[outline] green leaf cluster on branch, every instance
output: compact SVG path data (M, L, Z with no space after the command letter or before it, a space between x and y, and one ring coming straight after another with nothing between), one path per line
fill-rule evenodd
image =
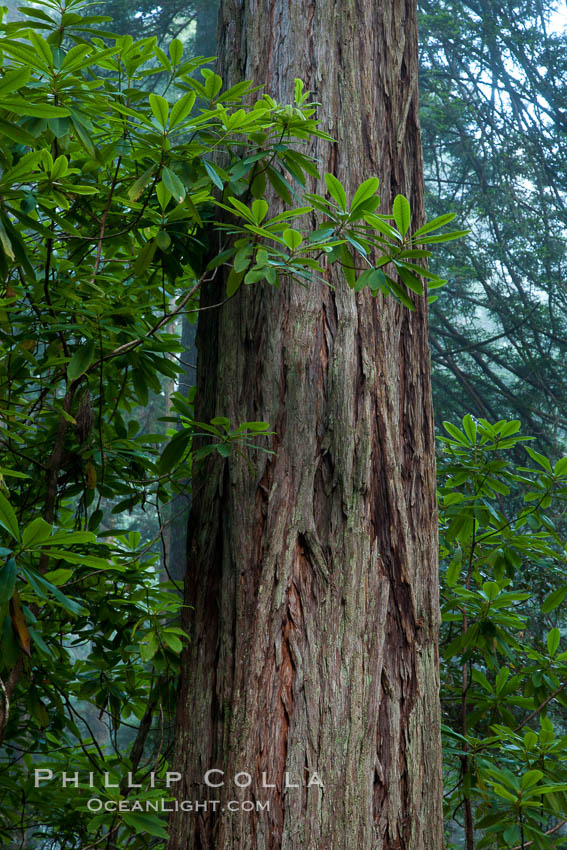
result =
M501 420L493 424L466 415L460 429L446 421L440 465L440 494L443 622L441 646L441 671L445 742L445 801L448 828L456 823L463 826L449 845L474 850L482 848L556 848L564 843L559 831L567 821L567 739L560 709L567 707L567 651L560 646L562 634L559 607L567 593L567 570L564 541L559 532L567 503L567 457L552 465L546 457L527 445L524 463L518 460L524 441L533 439L520 435L521 422Z

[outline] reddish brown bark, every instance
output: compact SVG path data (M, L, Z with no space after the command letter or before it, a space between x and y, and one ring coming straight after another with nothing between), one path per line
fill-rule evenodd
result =
M335 289L286 283L279 292L262 285L244 288L220 310L202 313L199 329L198 419L226 414L235 423L263 419L274 425L276 456L253 452L253 475L243 460L216 458L195 480L191 522L186 625L193 640L185 657L179 705L176 768L182 773L181 800L219 800L215 810L173 816L169 850L285 848L289 850L370 850L439 850L442 846L441 781L437 657L438 604L434 450L425 298L414 315L391 300L353 294L337 275ZM282 101L291 99L293 78L300 75L320 103L321 126L336 137L337 145L314 144L323 171L334 172L351 193L367 176L379 175L384 210L401 191L410 199L417 227L423 216L423 186L417 103L417 43L415 6L411 0L343 0L225 0L221 10L220 70L228 83L244 78L267 83L268 92ZM269 802L269 811L229 812L230 800ZM225 772L225 787L207 788L203 777L211 767ZM232 778L241 770L253 777L250 788L236 788ZM325 786L306 786L315 771ZM276 788L262 789L262 773ZM285 788L285 775L300 788Z

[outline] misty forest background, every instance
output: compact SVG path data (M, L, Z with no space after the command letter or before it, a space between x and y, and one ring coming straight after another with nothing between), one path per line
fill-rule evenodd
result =
M563 603L567 593L566 559L567 439L567 10L547 0L498 1L420 0L420 100L428 218L455 211L458 228L471 228L469 237L436 246L433 269L449 282L430 307L430 337L435 411L438 434L443 625L441 671L445 742L445 795L448 847L478 848L555 847L567 845L567 626ZM93 672L97 636L86 632L71 654L78 673L72 692L35 684L26 691L20 722L5 739L0 787L0 834L9 847L66 848L93 846L109 833L118 847L163 846L166 824L158 815L127 815L118 829L115 818L78 813L58 787L36 791L28 777L33 764L49 764L55 769L129 769L126 752L143 724L148 727L135 761L165 770L171 749L176 663L183 636L175 627L176 605L156 595L155 620L170 615L167 651L151 637L160 627L141 626L146 637L138 663L140 682L113 679L107 653L119 647L111 628L101 643L99 668ZM128 532L131 550L150 540L151 574L178 585L183 577L190 482L179 475L169 503L158 513L151 499L117 492L102 501L100 522L109 534L116 525ZM217 3L171 0L114 1L89 5L87 14L113 17L97 26L138 39L155 38L165 53L174 38L184 43L184 58L215 56ZM172 329L181 335L184 351L171 375L161 375L161 390L150 383L147 402L131 407L124 419L140 423L140 432L168 439L175 433L196 379L195 314L176 319ZM155 73L146 84L159 94L165 91L167 75ZM131 713L125 709L139 691L151 696ZM7 21L22 19L11 1Z

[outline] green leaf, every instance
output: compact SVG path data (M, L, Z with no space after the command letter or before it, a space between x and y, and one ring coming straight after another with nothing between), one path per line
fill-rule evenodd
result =
M373 214L365 214L364 219L366 223L385 236L397 242L400 242L402 238L400 233L390 226L384 219L377 215Z
M44 62L46 68L53 68L53 54L50 46L44 38L35 31L29 31L29 40L34 47L36 52L36 56L41 58Z
M558 784L560 783L556 784L538 786L529 792L526 796L542 795L561 793L567 791L567 784Z
M73 382L85 373L94 360L96 348L94 340L90 339L76 350L69 363L67 370L67 374L69 381Z
M176 653L182 653L183 645L179 637L164 630L162 636L165 643L170 649Z
M31 69L28 67L23 67L13 70L6 71L0 81L0 96L7 93L10 93L24 87L29 81L31 73Z
M182 41L178 38L174 38L169 46L169 53L171 60L174 65L178 65L182 58L184 49Z
M556 653L559 646L561 634L559 628L552 628L548 634L546 641L549 654L553 657Z
M280 198L287 204L292 204L292 196L289 185L283 176L271 166L267 166L266 173L269 181Z
M11 536L19 542L20 536L18 522L14 511L11 505L4 495L0 492L0 524L5 530L9 532Z
M171 237L167 231L162 230L157 233L156 238L156 243L160 250L165 251L170 247L171 243Z
M262 421L247 421L240 424L237 430L237 433L242 431L243 432L249 431L258 432L264 432L270 429L270 425L268 422Z
M229 274L227 279L226 290L227 297L231 297L237 292L241 285L244 277L245 270L237 272L233 267Z
M158 45L154 44L154 53L160 62L162 66L169 73L173 70L169 59L167 55Z
M414 239L412 236L412 240L420 244L434 244L457 240L468 234L471 230L460 230L458 231L453 231L443 235L431 236L427 235L425 239L421 237Z
M385 274L381 268L376 268L372 270L368 280L368 285L374 297L380 290L385 291L387 282Z
M359 292L363 290L366 286L370 286L370 282L372 278L372 275L377 271L371 268L363 271L358 277L355 284L354 289L355 292Z
M89 612L84 606L75 600L71 599L54 585L49 582L37 572L25 569L22 572L41 599L53 596L60 606L74 616L88 616Z
M449 567L445 579L446 583L449 587L453 587L456 585L460 575L462 567L462 558L454 558Z
M443 420L443 426L453 439L465 446L468 446L469 444L464 433L451 423Z
M301 245L303 241L302 234L298 231L290 228L283 231L282 237L287 246L292 252L297 250Z
M36 103L15 97L5 98L0 98L0 107L22 116L27 116L50 119L57 117L64 117L69 115L69 111L66 107L54 106L44 103Z
M399 194L395 197L393 204L393 212L394 220L399 231L402 236L405 236L409 229L411 220L411 211L409 202L403 195Z
M472 672L472 679L483 687L484 690L488 693L493 693L494 689L485 675L482 671L477 668L473 667Z
M33 641L36 646L45 654L52 659L55 657L44 640L41 634L33 627L29 626L28 628L29 634Z
M68 170L69 164L66 155L60 155L55 161L51 170L50 177L51 180L54 181L58 180L66 174Z
M360 204L375 194L379 186L379 179L376 177L371 177L364 181L357 189L352 200L351 206L351 210L355 209Z
M244 278L244 283L248 285L264 280L266 277L267 270L265 266L260 267L255 266L247 272Z
M76 69L80 68L85 58L92 55L93 49L91 45L83 44L79 44L71 48L66 55L61 67L61 72L65 71L69 72ZM94 58L90 61L96 61Z
M545 614L557 608L563 601L567 595L567 586L564 586L557 589L547 596L544 601L541 608L542 613Z
M419 241L418 237L426 234L443 226L451 221L456 217L456 213L449 213L437 217L424 225L412 234L412 241Z
M170 129L172 129L182 122L191 112L196 99L196 93L193 91L185 94L172 106L169 123Z
M256 199L252 204L251 210L257 224L260 225L264 219L268 211L268 203L263 199Z
M31 476L25 473L19 471L8 469L4 467L0 467L0 476L5 476L18 478L23 479L29 479Z
M13 261L15 260L15 255L13 246L11 241L7 233L3 222L0 219L0 243L2 246L4 252L9 259Z
M159 648L159 642L155 632L149 632L140 645L140 653L142 660L147 661L151 660L155 655Z
M67 568L58 568L58 569L45 573L44 578L51 583L57 586L61 586L71 579L74 574L74 570Z
M497 582L492 581L488 581L483 583L483 591L486 595L489 601L496 599L500 593L500 588Z
M190 444L192 434L192 430L188 428L177 433L167 444L162 453L158 462L158 471L160 475L171 473L182 460Z
M231 196L228 200L232 205L240 214L243 218L253 224L255 223L254 217L251 211L247 206L237 199ZM228 210L234 214L234 210L229 207L224 207L224 205L219 205Z
M141 175L137 179L129 189L128 192L128 197L130 201L136 201L140 196L154 175L155 171L155 166L151 166Z
M493 786L494 792L500 797L515 804L517 800L517 796L511 793L502 785L496 782Z
M1 606L8 602L12 597L15 591L17 574L18 571L16 562L13 558L9 558L6 564L0 567L0 606Z
M365 215L370 213L374 213L380 202L380 198L377 196L371 196L357 205L358 206L352 206L348 218L349 222L357 221Z
M41 517L36 517L22 530L22 544L25 549L30 548L41 544L51 536L52 526Z
M208 98L214 99L221 89L222 87L222 78L209 69L204 69L200 72L206 77L205 87L205 91Z
M252 196L260 199L264 197L266 188L266 177L265 172L261 171L256 175L253 181L250 188Z
M366 257L368 252L363 244L361 239L353 237L352 233L346 230L344 232L344 238L354 247L357 252Z
M553 470L550 462L545 456L539 453L530 447L524 446L525 449L532 459L537 463L544 469L551 474L553 474Z
M65 188L67 192L80 195L95 195L99 193L99 188L94 186L82 185L70 184L66 184Z
M387 285L390 290L402 304L412 311L416 312L416 308L411 299L403 288L399 283L388 276L386 276Z
M203 164L207 173L214 184L222 191L224 187L223 180L214 166L214 164L204 158ZM228 200L234 200L232 197Z
M72 564L85 566L103 570L110 569L122 571L120 566L110 562L104 558L92 555L88 555L67 550L63 550L50 548L49 553L50 557L60 559Z
M186 195L185 187L179 177L172 171L165 166L162 170L162 179L165 186L173 198L178 204L182 202Z
M95 534L88 531L75 531L59 530L51 535L48 540L45 541L43 545L70 545L86 543L95 543L97 538Z
M149 95L149 101L152 112L157 121L165 130L166 129L169 112L169 105L167 100L161 96L153 93Z
M463 426L465 433L468 438L471 445L475 445L477 436L477 427L475 422L471 415L467 414L463 419Z
M158 816L142 812L124 812L121 816L125 824L133 828L137 834L148 835L152 835L164 839L168 839L168 834L163 823Z
M247 243L238 250L234 258L233 268L236 273L245 272L251 264L253 248L251 244Z
M16 124L0 119L0 133L6 137L17 143L31 147L35 147L36 143L36 139L32 135Z
M172 198L172 194L167 188L163 180L160 180L156 187L156 195L162 211L165 210ZM144 247L146 247L152 244L153 240L149 240Z
M423 286L420 280L411 272L405 267L396 265L398 274L405 286L414 292L419 295L423 295Z
M355 260L352 252L346 244L342 244L340 247L340 261L348 284L351 289L355 288L356 280Z
M337 203L342 212L346 211L347 200L345 191L339 180L331 173L326 173L324 177L327 188L331 196Z

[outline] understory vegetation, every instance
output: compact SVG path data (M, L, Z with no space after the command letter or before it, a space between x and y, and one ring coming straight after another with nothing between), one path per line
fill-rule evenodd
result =
M2 649L0 660L0 836L6 846L38 848L161 847L166 837L166 814L161 809L173 739L177 673L186 636L178 624L183 596L168 554L180 503L190 492L191 467L211 453L246 465L251 452L268 450L273 423L194 419L194 390L180 391L178 378L193 366L181 342L182 323L197 320L200 290L221 275L228 300L243 286L324 286L328 264L339 263L350 290L395 299L412 311L425 279L432 292L447 281L423 266L438 243L453 243L469 231L438 232L455 218L449 200L425 226L412 228L410 203L398 194L390 215L378 214L378 179L370 175L350 199L336 176L324 175L325 194L313 192L318 165L301 151L301 142L313 136L332 141L317 125L309 91L296 79L292 104L282 105L244 81L227 90L206 57L189 58L179 37L111 35L112 22L75 1L44 0L1 28L0 127L0 622ZM439 493L442 578L441 676L445 743L447 838L452 848L559 848L567 815L567 738L562 710L567 707L567 651L561 606L567 594L564 512L567 506L567 458L548 456L519 419L487 419L462 407L439 440ZM117 812L117 802L134 797L143 807ZM267 199L278 197L285 210L271 217ZM65 787L62 772L78 777Z

